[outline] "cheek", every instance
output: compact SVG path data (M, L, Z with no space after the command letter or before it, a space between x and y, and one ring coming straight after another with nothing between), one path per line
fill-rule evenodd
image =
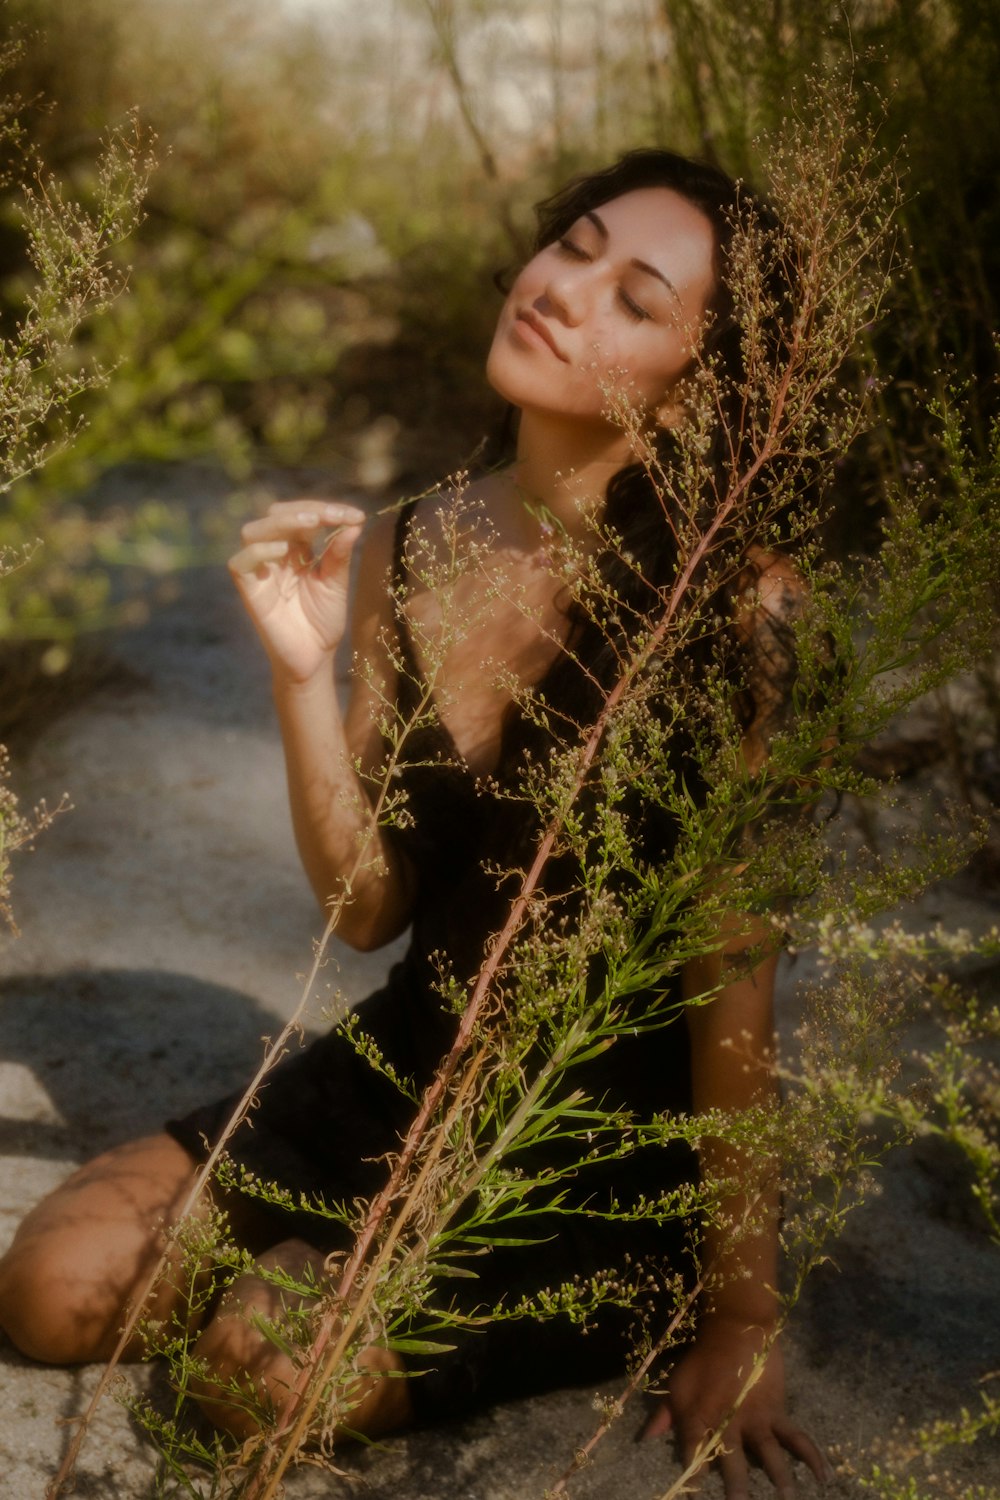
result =
M588 374L592 386L600 386L611 399L624 400L641 409L648 410L660 403L674 381L674 367L668 352L651 344L649 339L634 339L619 330L609 329L595 347L594 359Z
M515 283L508 293L497 317L493 339L494 343L511 320L517 291L517 284Z
M510 286L499 319L512 316L514 308L535 302L544 292L546 278L539 274L538 264L539 258L537 257L522 268Z
M689 368L694 352L694 347L691 338L677 331L664 335L657 345L647 345L634 366L636 391L649 408L657 406L672 393Z
M514 318L515 298L517 289L515 284L511 289L498 315L486 363L487 378L492 380L491 372L494 366L502 365L508 355L507 346L511 326Z
M578 372L583 382L592 388L603 386L617 390L630 380L630 372L635 369L634 351L630 348L628 338L624 336L613 318L596 322L592 328L586 351L581 357Z

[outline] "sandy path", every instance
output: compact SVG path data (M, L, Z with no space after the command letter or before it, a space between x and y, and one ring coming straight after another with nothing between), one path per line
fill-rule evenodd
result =
M74 804L17 872L16 905L24 936L4 948L0 1016L0 1240L5 1244L22 1213L78 1162L116 1141L157 1126L166 1114L240 1081L261 1043L294 1004L319 926L288 830L282 768L262 660L222 572L204 569L187 575L179 598L115 648L141 682L103 688L52 726L16 769L16 788L26 802L69 791ZM851 1459L902 1416L914 1422L976 1402L975 1381L1000 1366L1000 1259L974 1230L950 1184L951 1165L910 1153L885 1176L885 1190L859 1213L838 1257L841 1273L823 1272L797 1316L789 1344L793 1410L805 1426ZM304 1470L288 1484L290 1497L367 1494L413 1500L537 1500L593 1424L592 1391L572 1391L503 1408L442 1432L410 1434L350 1459L344 1480ZM99 1372L39 1369L0 1346L0 1497L41 1498L66 1438L60 1421L78 1410ZM81 1465L78 1494L132 1500L154 1494L152 1451L121 1406L106 1401ZM573 1488L581 1500L658 1496L677 1469L667 1449L633 1444L638 1417L628 1417ZM328 992L363 995L385 968L384 954L367 961L340 950L341 970L327 970ZM955 1472L985 1484L1000 1472L1000 1446L976 1449ZM969 919L970 901L946 890L929 899L927 910ZM155 487L209 485L203 475L158 478ZM856 1482L842 1476L828 1494L860 1495ZM134 1377L143 1389L162 1377L147 1369ZM995 912L972 905L972 919L995 920ZM942 1480L932 1481L927 1495L947 1494ZM753 1495L770 1493L758 1475Z

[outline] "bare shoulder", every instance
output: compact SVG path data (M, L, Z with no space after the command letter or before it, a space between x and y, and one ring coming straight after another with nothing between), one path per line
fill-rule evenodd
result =
M421 584L434 584L442 569L461 552L461 548L482 525L483 507L479 482L462 485L451 480L409 502L410 512L405 531L405 570L409 592L422 593ZM377 644L395 631L394 587L401 508L395 507L372 520L362 540L355 579L351 626L352 651L365 657L378 654Z
M496 537L499 530L497 500L503 489L497 476L493 473L470 479L464 475L453 476L417 499L407 531L407 558L418 570L421 562L444 564L466 555L472 556Z
M750 548L737 582L733 622L738 636L745 642L750 642L760 634L783 627L788 630L802 613L807 599L807 586L798 568L786 554L754 546Z

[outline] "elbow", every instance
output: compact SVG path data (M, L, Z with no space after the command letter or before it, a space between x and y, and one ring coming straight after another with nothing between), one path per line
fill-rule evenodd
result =
M412 903L402 885L379 882L376 887L359 891L356 896L345 899L342 892L331 894L328 887L316 886L316 895L330 932L349 947L360 953L374 952L390 943L404 932L411 922Z
M373 952L386 945L403 932L409 924L409 914L400 912L366 911L360 902L342 903L339 897L332 901L328 894L317 892L319 904L328 925L328 931L344 944L360 953Z
M351 922L346 920L346 912L333 930L337 937L356 952L365 953L373 952L385 946L404 931L408 923L404 921L391 925L375 922Z
M328 868L310 871L313 889L330 931L340 940L358 952L372 952L388 944L405 931L411 921L416 885L412 867L406 859L397 857L380 860L378 864L362 872L350 886L338 873L332 876Z

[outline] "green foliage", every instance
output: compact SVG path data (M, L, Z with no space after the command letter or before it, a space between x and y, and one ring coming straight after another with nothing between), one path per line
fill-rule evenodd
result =
M47 463L72 438L81 397L104 383L104 374L76 344L80 328L109 309L123 288L123 272L114 263L114 251L135 227L150 166L134 128L110 136L97 160L93 193L86 204L69 197L56 179L39 171L16 116L16 100L7 98L0 106L0 155L4 160L5 217L21 234L28 271L21 290L19 315L0 327L0 494ZM16 932L10 904L10 855L27 846L52 818L43 805L26 817L7 783L8 752L0 745L0 920ZM38 542L21 527L14 502L0 520L0 639L17 608L11 602L11 579L21 584L36 565ZM20 54L16 43L0 48L0 74L14 67Z
M99 527L93 539L78 512L49 514L32 503L26 483L48 465L53 470L79 433L85 397L106 387L110 365L86 345L86 334L107 315L124 290L128 273L117 252L138 223L152 162L135 122L109 136L94 159L91 181L78 198L38 163L16 115L17 98L8 98L0 123L0 148L10 160L1 210L7 229L17 235L25 266L8 286L8 316L0 334L0 492L12 492L0 517L0 554L17 558L16 590L6 585L0 600L0 640L18 634L60 635L57 621L47 618L41 633L30 626L39 613L38 575L49 572L48 596L58 592L69 602L63 613L78 629L79 617L100 612L105 596L104 579L68 573L76 555L101 544ZM9 71L16 66L21 52L11 43L3 57ZM45 553L39 542L43 529L55 555Z
M104 374L74 343L79 330L89 320L107 311L124 287L124 272L114 264L114 251L136 226L150 165L135 134L112 136L99 159L90 202L73 201L54 178L32 174L32 162L19 125L9 108L0 125L0 147L14 152L16 162L15 195L6 208L23 236L28 272L19 289L20 313L0 343L0 485L4 491L50 459L55 448L68 440L79 397L104 382Z
M50 811L42 803L28 816L20 808L17 797L8 784L9 758L6 748L0 744L0 921L13 935L17 934L10 895L12 877L11 856L17 852L32 848L35 837L47 827L60 808Z

